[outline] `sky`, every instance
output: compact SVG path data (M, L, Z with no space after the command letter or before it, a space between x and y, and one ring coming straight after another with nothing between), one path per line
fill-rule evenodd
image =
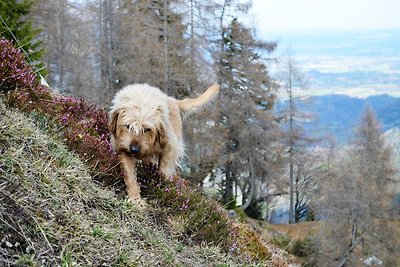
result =
M355 30L386 29L400 29L400 0L253 0L253 11L256 16L256 21L262 34L271 31L332 31Z

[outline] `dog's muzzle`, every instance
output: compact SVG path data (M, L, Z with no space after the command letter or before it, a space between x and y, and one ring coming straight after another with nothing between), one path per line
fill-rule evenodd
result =
M133 146L130 146L130 153L134 155L138 155L136 154L140 153L140 147L135 145L131 145Z

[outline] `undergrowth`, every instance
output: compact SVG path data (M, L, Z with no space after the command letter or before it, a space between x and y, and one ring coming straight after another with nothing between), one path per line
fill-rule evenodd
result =
M304 263L303 266L311 267L316 265L314 257L316 255L317 247L316 241L312 237L308 236L303 239L293 239L287 234L277 234L272 238L271 242L281 248L293 255L294 255L302 259Z
M24 61L24 57L20 50L15 48L11 42L4 39L0 39L0 82L1 90L4 92L21 88L33 87L37 86L36 76L34 72L30 66Z
M105 184L111 185L120 179L121 175L117 156L113 152L109 139L109 132L107 128L108 118L107 112L97 107L97 106L82 98L78 99L68 96L56 94L49 88L42 86L38 86L31 88L22 88L18 90L10 91L6 96L7 103L11 106L15 107L27 113L32 113L44 116L49 120L47 128L62 137L69 149L75 152L91 166L92 173L95 178ZM53 124L57 127L52 126Z
M245 258L249 260L265 260L270 258L271 254L263 244L258 235L251 229L228 218L227 214L218 203L205 197L199 190L190 187L187 181L178 177L174 177L167 179L158 174L154 166L140 166L138 174L138 178L141 188L141 192L148 200L152 204L161 208L163 213L171 217L175 223L171 225L174 235L178 237L185 242L189 240L198 243L205 241L223 248L228 251L235 254L240 254Z

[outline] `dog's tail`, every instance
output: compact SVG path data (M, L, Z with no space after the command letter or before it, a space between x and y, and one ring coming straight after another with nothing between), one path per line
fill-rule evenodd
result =
M181 111L186 112L184 111L195 112L200 110L205 106L214 98L218 95L219 91L219 85L217 84L213 84L215 85L210 86L203 94L196 98L192 99L187 98L182 100L177 100L178 105Z

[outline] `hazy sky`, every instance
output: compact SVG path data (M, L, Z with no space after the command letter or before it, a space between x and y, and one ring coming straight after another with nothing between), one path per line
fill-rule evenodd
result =
M348 30L371 29L400 29L400 0L253 0L253 10L256 14L258 24L261 32L272 31L280 31L284 30L293 31L324 30Z

